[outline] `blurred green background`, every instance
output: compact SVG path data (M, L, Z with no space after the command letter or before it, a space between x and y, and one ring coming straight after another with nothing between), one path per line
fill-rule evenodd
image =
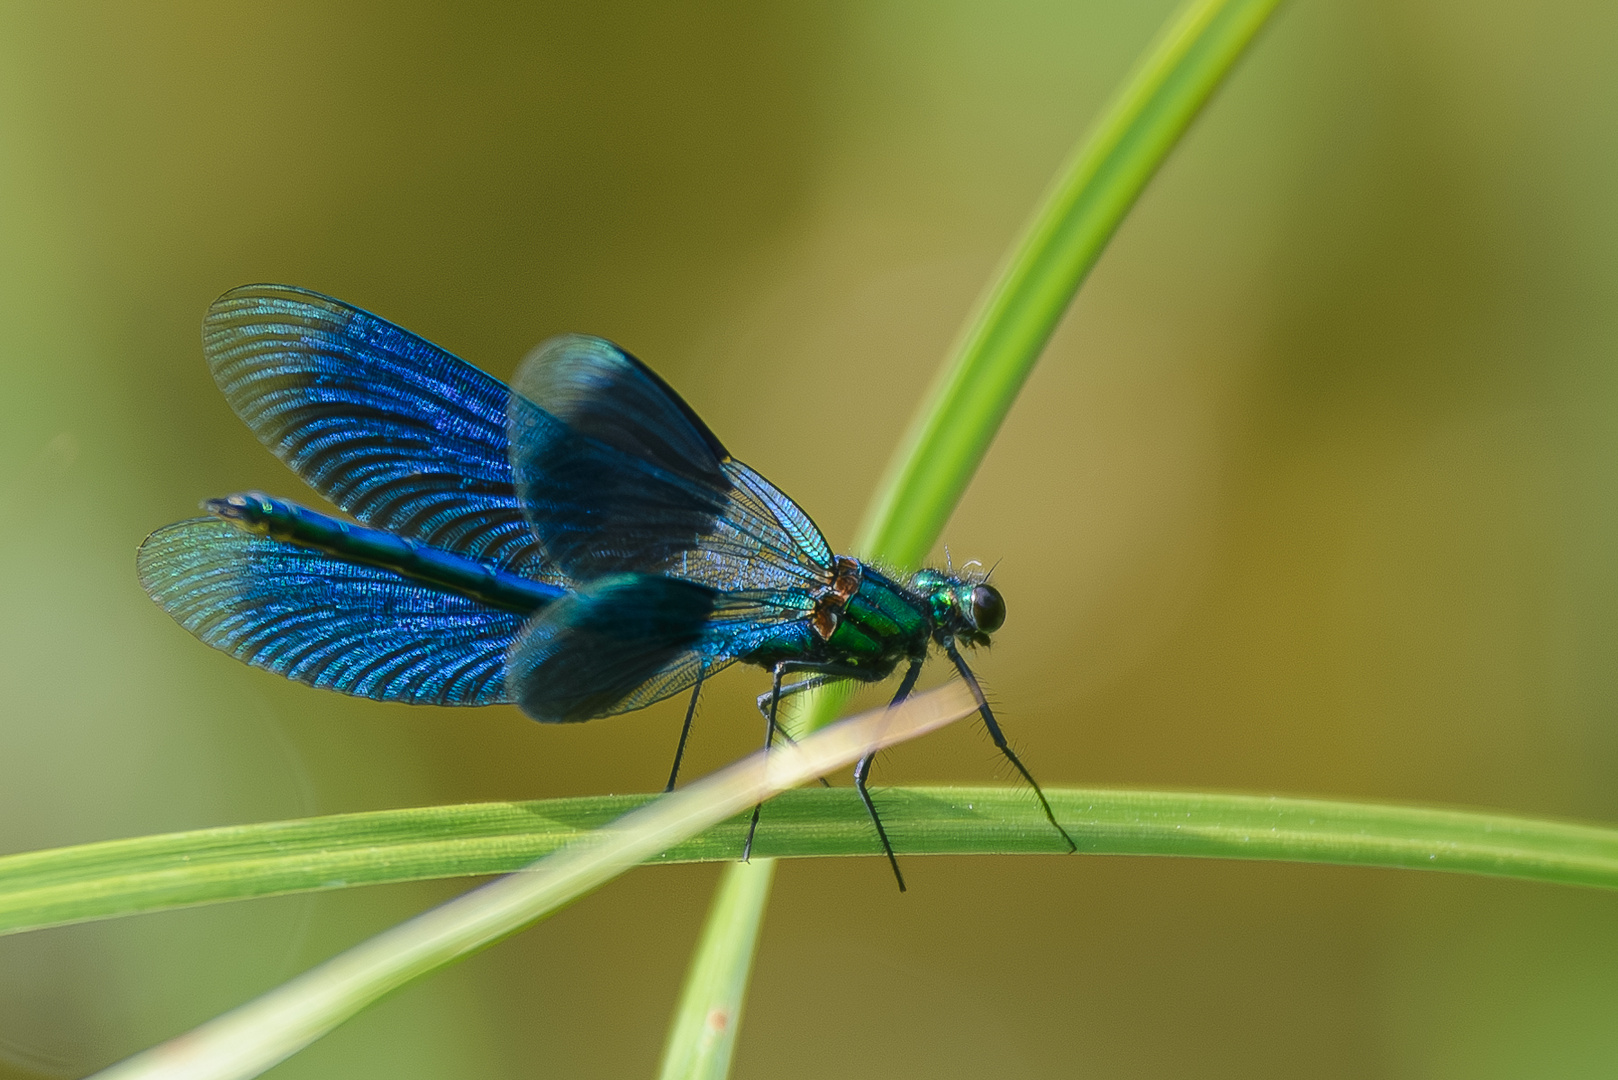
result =
M472 712L379 705L311 691L242 666L195 643L142 596L132 555L143 534L235 489L308 495L229 412L200 358L198 322L212 297L245 281L290 281L367 306L504 377L539 340L566 329L611 336L653 363L742 458L794 495L841 546L963 316L1055 168L1170 9L1165 3L868 3L836 5L5 4L0 22L0 850L365 808L656 788L677 737L680 705L573 728L540 728L508 707ZM980 668L1024 757L1046 783L1197 787L1461 804L1601 820L1618 818L1618 15L1611 3L1292 0L1148 191L1084 290L944 537L955 559L996 560L1011 617ZM1611 1076L1618 1062L1618 896L1480 879L1313 867L1095 858L910 859L905 897L876 860L785 864L768 919L738 1056L738 1077L1424 1077ZM277 1070L280 1077L649 1077L717 870L693 866L636 873L532 931L397 996ZM0 939L0 1078L75 1076L184 1029L465 886L458 881L222 906ZM754 747L759 672L731 670L707 694L689 765L694 777ZM1008 779L981 732L963 724L885 758L880 781Z

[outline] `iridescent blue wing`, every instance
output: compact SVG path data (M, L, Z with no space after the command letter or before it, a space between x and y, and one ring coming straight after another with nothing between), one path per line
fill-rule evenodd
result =
M316 293L281 285L251 285L229 291L212 305L202 325L204 350L220 390L259 439L311 486L364 523L536 578L552 578L519 506L513 484L507 438L509 390L497 380L425 340L373 315Z
M312 686L373 699L443 705L480 705L509 701L505 687L505 654L526 620L524 615L492 608L462 596L408 580L386 570L341 560L317 551L249 534L216 517L182 521L151 534L137 555L138 574L145 591L182 626L205 643L250 664Z
M620 572L667 573L724 590L817 588L828 580L831 554L818 530L793 501L734 458L674 390L633 356L602 339L569 335L544 343L524 362L514 386L509 421L513 474L521 503L550 561L577 581Z
M731 593L682 579L652 574L617 574L598 578L535 615L509 656L507 691L529 716L544 722L575 722L639 709L691 686L703 670L709 676L771 637L808 628L801 623L782 623L803 615L793 601L764 593Z

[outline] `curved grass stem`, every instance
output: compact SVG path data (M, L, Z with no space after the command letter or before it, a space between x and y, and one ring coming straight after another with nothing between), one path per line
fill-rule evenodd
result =
M893 458L870 506L854 551L902 570L912 569L926 556L969 483L1027 377L1084 279L1146 184L1276 8L1280 0L1190 0L1165 25L1092 130L1066 162L968 322ZM756 931L769 895L767 887L751 893L756 912L717 905L692 962L693 970L714 965L706 949L719 949L743 972L751 968L751 950L738 948L710 921L721 913L734 922L736 937ZM846 690L833 685L806 697L794 714L796 727L809 731L829 721L847 700ZM727 1008L726 1002L681 999L676 1018ZM728 1060L699 1075L728 1076ZM706 982L687 980L687 997ZM724 985L737 983L735 971Z

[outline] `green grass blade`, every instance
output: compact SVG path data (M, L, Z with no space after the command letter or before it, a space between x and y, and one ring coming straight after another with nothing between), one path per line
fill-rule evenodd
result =
M1277 6L1280 0L1192 0L1169 21L1094 128L1065 165L969 322L894 458L855 545L858 552L907 570L925 558L979 465L1001 423L1076 292L1143 188Z
M118 840L0 857L0 933L229 900L390 882L504 873L521 868L656 798L652 795L619 795L519 803L492 803L360 813ZM1338 801L1162 791L1046 788L1052 805L1084 853L1276 860L1448 871L1618 889L1618 828L1473 811ZM882 788L880 795L901 856L1058 854L1064 849L1025 788L994 787ZM755 846L762 857L880 856L863 808L852 788L814 788L784 792L766 807ZM735 860L748 816L741 814L676 844L647 863Z
M768 754L761 752L673 793L662 795L604 828L588 832L550 856L400 924L323 963L262 996L183 1035L96 1073L103 1080L249 1080L308 1045L374 1002L410 982L523 929L639 863L778 792L853 762L867 752L939 728L971 712L973 699L962 687L947 687L909 701L898 709L873 711Z
M699 962L690 969L667 1040L659 1075L660 1080L723 1080L731 1061L765 905L775 872L774 858L760 858L747 863L732 863L727 869L715 896L696 954Z

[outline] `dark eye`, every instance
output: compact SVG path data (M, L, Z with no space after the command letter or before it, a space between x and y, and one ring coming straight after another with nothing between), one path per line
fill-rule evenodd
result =
M1005 603L1000 593L993 587L986 585L977 585L972 591L972 617L977 630L984 633L992 633L1003 625L1006 615Z

